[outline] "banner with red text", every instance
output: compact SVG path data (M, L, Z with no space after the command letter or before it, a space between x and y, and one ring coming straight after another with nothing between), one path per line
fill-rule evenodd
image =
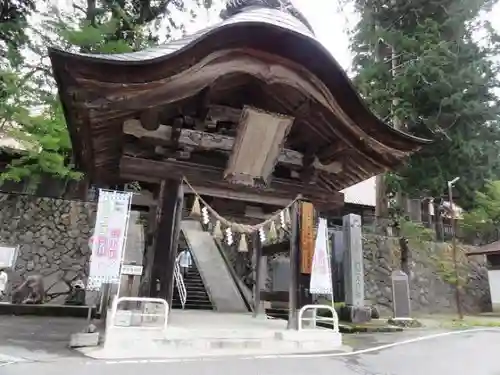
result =
M87 285L87 289L92 290L96 290L100 288L103 283L119 283L121 264L125 244L132 193L128 192L124 192L100 190L98 204L94 233L90 243L92 252L90 262L89 277Z
M310 293L320 295L332 295L332 278L329 253L328 250L329 243L328 238L328 231L327 220L320 217L317 233L312 263L312 269L310 281Z

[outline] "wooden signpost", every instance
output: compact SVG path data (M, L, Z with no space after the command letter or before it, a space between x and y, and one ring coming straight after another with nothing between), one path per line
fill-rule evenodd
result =
M312 203L306 202L301 202L301 214L300 237L301 268L300 271L302 274L306 274L310 275L312 270L312 265L314 250L315 243L314 232L314 207Z

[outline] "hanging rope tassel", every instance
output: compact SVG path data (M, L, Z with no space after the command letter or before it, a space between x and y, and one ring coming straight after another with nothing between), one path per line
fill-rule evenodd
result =
M198 197L196 195L191 211L190 216L193 217L200 217L202 213L201 211L201 207L200 202Z
M217 239L223 239L224 237L221 227L221 223L218 219L217 221L213 232L213 236Z
M285 215L283 210L279 213L280 219L280 224L281 228L286 228Z
M245 233L242 233L240 237L240 239L238 249L239 252L248 252L248 246L247 242L246 235Z
M206 225L210 223L209 213L207 208L205 207L203 207L202 211L201 209L202 215L202 223Z
M260 227L258 231L259 236L260 238L261 244L264 244L266 242L267 238L266 239L266 234L262 227Z
M284 219L286 227L291 225L291 219L289 207L284 210Z
M226 228L225 232L226 236L226 240L228 245L230 246L232 245L234 241L233 240L233 236L231 228Z
M272 242L276 240L278 236L276 226L274 220L272 220L270 224L268 235L268 240Z

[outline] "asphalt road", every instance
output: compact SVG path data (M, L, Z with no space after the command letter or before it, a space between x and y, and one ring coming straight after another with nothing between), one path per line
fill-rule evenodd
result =
M0 316L0 364L8 362L11 357L28 361L48 361L61 359L65 359L73 357L78 358L82 358L77 352L71 351L68 347L69 338L72 333L80 331L86 326L86 320L73 318L49 317L35 317ZM2 369L4 368L0 367L0 375L3 374Z
M22 362L2 365L0 356L0 375L107 375L112 372L122 375L136 375L140 373L151 375L173 374L178 375L218 375L222 374L261 375L303 374L380 375L500 375L500 330L481 330L411 342L357 354L334 356L316 356L256 358L221 358L208 360L170 361L107 361L92 361L76 356L65 357L61 356L34 362ZM392 336L394 341L400 341L401 336ZM410 339L415 340L415 333Z

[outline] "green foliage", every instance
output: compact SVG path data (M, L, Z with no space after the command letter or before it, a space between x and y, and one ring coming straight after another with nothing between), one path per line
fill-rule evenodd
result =
M405 218L399 221L400 229L400 235L405 238L409 240L411 244L422 244L425 242L429 242L434 240L434 231L428 228L424 227L421 223L417 223Z
M478 237L485 241L489 242L488 239L496 240L498 236L498 231L500 227L500 180L487 182L483 192L477 192L475 202L473 209L463 215L463 219L460 224L464 235L469 238Z
M65 125L64 116L59 100L55 99L38 115L33 115L25 110L21 110L13 116L16 126L9 129L6 133L15 139L23 145L25 150L21 154L20 158L15 159L9 166L6 172L0 176L0 181L10 180L19 181L29 178L31 183L37 183L39 178L43 174L48 174L62 178L79 179L82 175L72 169L72 165L68 163L71 150L71 145Z
M442 196L448 180L460 175L461 180L457 187L459 191L459 203L465 208L470 207L475 197L475 191L482 187L485 180L495 178L500 172L499 150L500 132L498 124L499 112L498 100L493 91L498 85L498 66L492 61L499 51L498 37L488 23L477 21L480 13L491 8L496 1L485 0L405 1L355 0L356 8L361 17L356 27L351 47L355 54L354 65L357 86L372 108L382 119L406 130L416 135L434 139L435 143L410 158L407 165L397 173L397 178L391 178L392 188L416 197L429 196ZM475 34L481 28L484 38L478 42Z
M26 32L28 24L28 18L35 10L35 1L31 0L3 0L0 9L0 58L6 59L12 64L17 65L21 63L22 59L20 50L28 41L28 37ZM44 2L38 1L39 4ZM2 77L0 75L0 83Z
M157 44L159 40L167 38L175 31L184 32L182 23L174 22L174 12L188 12L183 0L101 0L75 1L71 12L66 13L55 7L45 14L38 13L36 18L43 20L38 24L28 24L28 18L36 11L33 0L8 1L3 2L0 14L0 137L11 137L23 147L20 156L0 174L0 184L7 180L19 181L24 180L37 185L42 175L48 174L64 179L80 179L82 174L74 170L71 154L71 145L61 105L57 95L47 52L48 46L56 46L66 50L90 53L120 53L136 51ZM195 5L209 9L212 5L212 0L198 0ZM24 60L23 55L31 56Z
M435 248L435 252L429 254L429 259L433 262L436 269L436 272L443 281L451 285L455 285L460 289L467 283L468 273L467 267L468 261L465 254L465 250L461 245L457 244L457 268L455 271L455 266L453 260L453 249L452 245L448 244L443 248Z
M176 32L181 34L185 33L185 25L175 19L174 14L187 13L188 8L183 0L162 0L158 1L148 0L89 0L86 8L74 6L75 12L64 15L54 11L57 16L53 20L48 22L67 45L77 46L81 52L92 53L119 53L137 51L159 43L163 39L170 39ZM209 9L213 4L213 0L196 0L194 3L195 7ZM190 9L190 18L195 18L197 13Z

